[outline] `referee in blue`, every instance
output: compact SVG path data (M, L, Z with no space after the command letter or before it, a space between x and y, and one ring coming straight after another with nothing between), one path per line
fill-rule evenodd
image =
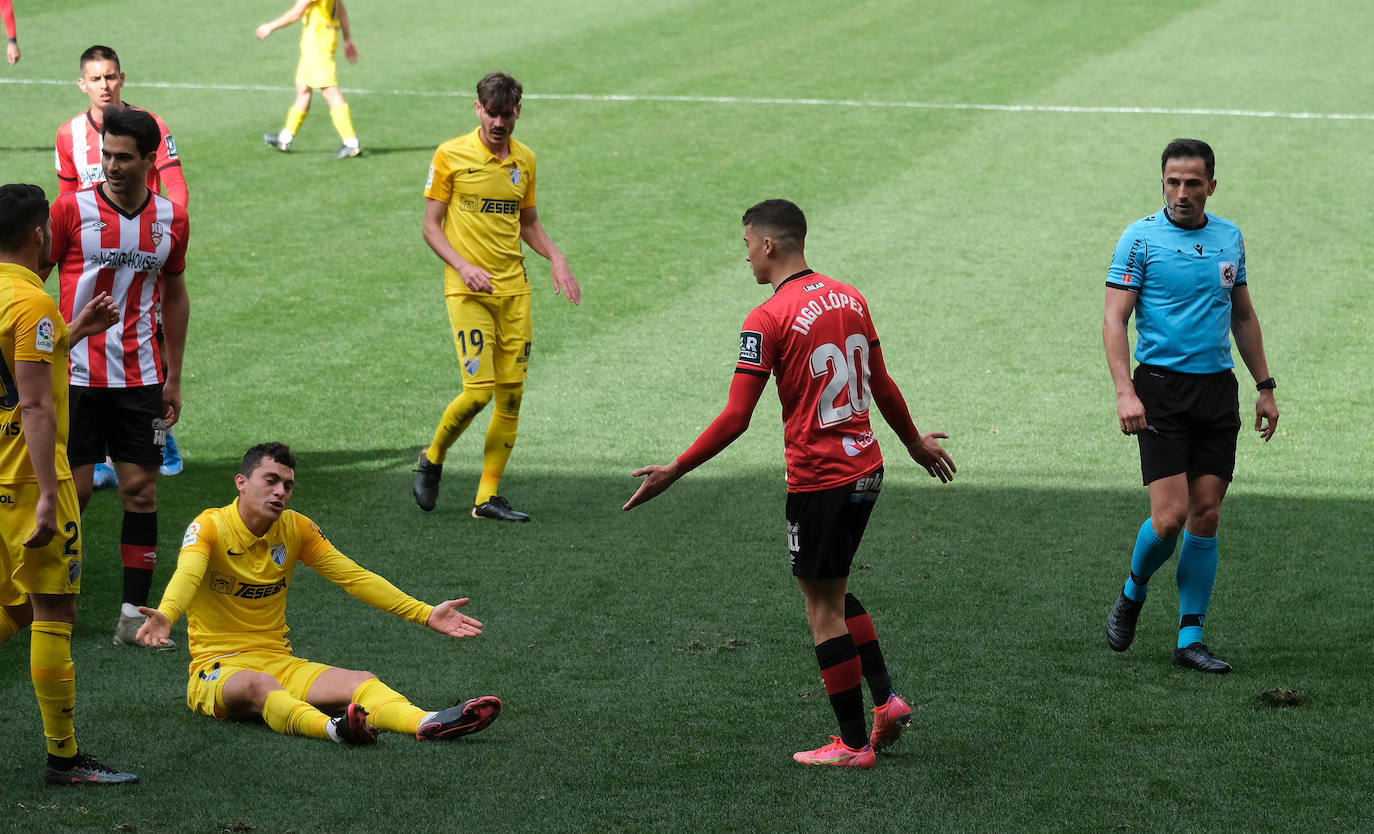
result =
M1230 336L1259 390L1254 428L1265 442L1273 436L1279 415L1258 321L1247 286L1244 240L1236 224L1205 212L1206 202L1216 189L1214 153L1204 141L1177 138L1166 147L1161 157L1163 209L1127 226L1116 248L1106 282L1103 342L1115 390L1120 430L1138 438L1143 481L1149 490L1151 516L1139 528L1131 558L1130 573L1106 623L1107 642L1114 651L1125 651L1132 643L1151 577L1172 555L1181 536L1176 576L1180 617L1173 664L1219 675L1232 670L1201 641L1218 562L1217 531L1221 504L1233 474L1239 429L1238 383L1233 370ZM1127 325L1133 311L1137 320L1136 371L1132 380Z

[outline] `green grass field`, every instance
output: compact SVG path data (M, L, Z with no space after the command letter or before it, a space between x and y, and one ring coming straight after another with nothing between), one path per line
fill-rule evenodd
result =
M1360 427L1374 402L1369 148L1374 140L1370 6L1355 0L1166 0L1150 4L1028 1L792 3L785 8L707 0L536 2L440 9L417 0L349 4L361 63L339 68L366 154L344 163L321 101L286 156L259 141L282 124L297 53L294 29L257 43L252 28L285 8L283 0L209 4L18 2L22 63L0 71L0 182L37 182L54 193L52 134L86 102L74 85L77 55L94 41L115 46L129 75L123 98L163 115L177 137L191 191L191 325L181 440L188 468L160 488L162 589L185 526L200 509L230 502L237 459L255 441L285 440L300 458L294 507L316 519L342 550L428 601L467 595L487 634L455 642L370 609L302 569L287 611L299 655L375 673L428 709L474 694L500 694L507 712L487 733L435 747L392 736L373 749L348 749L194 716L184 706L186 654L154 655L110 646L119 593L117 499L97 493L84 521L87 561L75 643L81 745L143 779L134 789L62 791L42 785L42 729L26 670L25 635L0 647L0 830L20 832L725 831L1370 831L1370 569L1374 528L1374 448ZM948 431L959 479L941 487L908 460L884 425L889 475L851 583L873 614L898 687L918 709L914 729L869 773L798 768L789 755L834 731L784 547L781 432L775 395L766 393L750 433L649 506L623 515L634 468L678 455L723 406L743 316L764 297L745 264L738 217L754 201L788 196L808 211L810 265L859 286L871 302L889 365L922 428ZM1099 333L1105 271L1121 229L1159 206L1157 155L1168 139L1189 134L1213 143L1220 186L1207 208L1240 224L1282 417L1271 444L1244 432L1221 528L1222 559L1206 639L1237 671L1219 679L1171 668L1177 597L1166 565L1130 652L1110 653L1101 629L1148 506L1133 442L1119 434ZM528 92L517 135L539 153L539 214L584 286L580 308L553 296L545 260L530 256L537 331L518 447L501 490L537 519L530 525L479 524L465 512L477 479L484 416L451 452L438 511L423 515L410 499L410 468L459 382L442 299L442 268L419 237L423 181L435 145L474 126L471 86L495 67L515 73ZM1306 705L1273 709L1256 698L1272 688L1304 690Z

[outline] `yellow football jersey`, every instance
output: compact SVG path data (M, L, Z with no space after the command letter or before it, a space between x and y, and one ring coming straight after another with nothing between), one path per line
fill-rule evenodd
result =
M306 34L318 37L331 35L338 26L338 22L335 13L336 0L313 0L304 12L301 19Z
M19 404L19 393L16 382L16 361L42 362L52 368L52 397L56 419L56 468L59 481L71 477L66 448L69 427L67 370L69 347L69 330L52 298L43 291L40 277L24 267L9 263L0 263L0 337L0 351L4 358L0 371L0 460L0 484L37 482L28 453Z
M309 518L287 509L261 538L248 530L239 514L237 498L231 505L202 512L186 530L174 574L158 608L174 623L184 611L187 616L192 670L215 658L247 650L291 651L285 617L286 597L297 562L304 563L355 597L375 607L421 625L427 623L433 607L409 596L339 552Z
M535 206L535 155L527 146L511 138L507 159L499 160L482 143L476 130L440 145L433 158L424 192L426 197L448 205L443 225L448 240L465 260L488 271L492 276L493 296L528 295L530 288L523 261L524 257L520 235L520 210ZM455 269L445 265L445 294L450 295L470 293Z

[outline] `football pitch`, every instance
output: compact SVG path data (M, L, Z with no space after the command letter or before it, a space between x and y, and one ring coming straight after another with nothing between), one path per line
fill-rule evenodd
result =
M117 496L97 492L83 522L87 556L74 643L81 747L142 779L132 789L60 790L42 785L42 729L27 671L27 632L0 647L0 831L252 832L499 831L1371 831L1371 568L1374 557L1374 447L1363 427L1374 403L1374 298L1370 151L1374 143L1374 14L1363 0L1161 0L1152 4L1011 0L757 4L692 0L446 4L349 0L360 63L339 68L365 154L335 162L337 139L320 98L286 156L259 139L282 126L297 56L295 27L258 43L252 29L286 9L287 0L185 3L17 2L22 62L0 68L0 182L37 182L55 196L53 133L87 104L75 85L77 56L94 42L115 47L128 77L123 100L161 114L177 139L191 196L187 282L193 303L179 427L187 470L160 486L160 596L186 525L200 510L229 503L242 451L265 439L290 443L299 460L294 508L314 518L341 550L427 602L468 595L486 634L457 642L376 611L301 568L287 608L298 655L375 674L428 710L483 693L504 699L502 719L470 740L431 746L389 734L374 748L346 748L196 716L185 707L185 621L175 655L112 647L120 584ZM786 554L780 413L771 383L746 435L657 500L626 515L634 468L677 456L724 406L744 315L766 297L745 264L739 216L767 197L788 197L807 211L809 265L858 286L870 302L888 366L922 430L944 430L960 473L950 486L929 479L878 421L888 476L850 583L872 614L897 688L915 708L914 726L871 772L797 767L789 756L835 732ZM1109 652L1102 629L1148 506L1134 441L1119 434L1100 334L1106 268L1123 227L1159 207L1158 154L1175 136L1199 136L1216 148L1218 188L1207 207L1246 232L1249 280L1283 417L1270 444L1249 431L1253 401L1242 366L1238 470L1220 520L1221 561L1205 639L1236 671L1218 678L1171 667L1177 612L1172 562L1160 571L1131 650ZM547 261L529 253L536 333L517 446L501 491L536 520L509 526L470 519L486 415L450 451L437 511L421 513L409 494L414 460L461 381L442 300L442 266L420 238L424 176L436 145L475 127L472 86L489 69L509 70L527 90L516 135L537 153L539 215L583 286L578 308L553 295ZM1284 706L1263 693L1295 690Z

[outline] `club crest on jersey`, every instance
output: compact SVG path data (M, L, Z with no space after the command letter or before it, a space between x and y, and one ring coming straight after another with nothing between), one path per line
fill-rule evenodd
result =
M216 593L227 595L232 593L234 585L234 580L231 575L216 571L211 571L211 590Z
M463 363L465 371L471 376L473 376L477 373L479 366L479 359L474 357L474 358L465 359Z
M762 336L760 332L750 331L742 331L740 335L740 345L739 362L757 365L761 365Z
M80 559L75 559L68 563L69 584L70 583L74 584L80 576L82 568L82 563Z
M185 532L183 539L182 548L193 545L198 541L198 537L200 530L200 526L198 522L192 522L188 527Z
M149 231L152 244L155 246L159 245L163 238L164 234L164 226L160 223L155 221L150 224Z
M41 351L49 353L53 352L55 343L55 329L52 319L45 317L39 320L36 330L35 341L35 349Z
M286 556L286 552L284 544L278 544L272 546L270 550L272 561L279 567L283 567Z
M1233 288L1234 286L1237 274L1237 265L1233 262L1221 262L1219 266L1220 288Z
M521 176L521 172L517 167L512 167L510 171L510 177L512 184L518 184L520 180Z
M842 440L842 445L847 456L854 457L873 444L875 440L874 436L871 431L866 430L856 436L844 436Z

